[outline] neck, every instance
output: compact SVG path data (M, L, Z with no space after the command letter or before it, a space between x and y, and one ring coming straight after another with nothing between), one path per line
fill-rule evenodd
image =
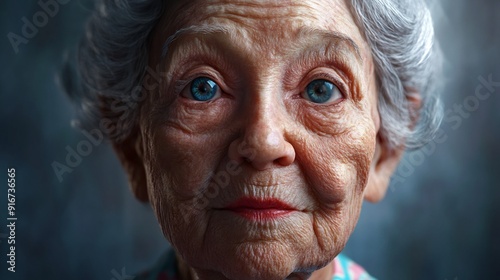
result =
M180 279L181 280L201 280L208 279L227 280L231 280L218 273L213 271L209 271L203 270L204 271L196 270L186 264L182 259L177 256L177 261ZM293 273L286 278L286 280L332 280L335 269L334 267L334 263L333 261L321 269L317 270L310 274L302 273Z

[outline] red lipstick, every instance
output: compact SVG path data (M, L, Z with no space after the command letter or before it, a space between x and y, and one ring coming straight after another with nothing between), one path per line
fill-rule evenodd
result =
M247 197L239 199L225 208L225 209L233 212L241 216L250 220L270 220L285 216L296 210L296 209L285 203L280 200L272 198L270 199L262 199Z

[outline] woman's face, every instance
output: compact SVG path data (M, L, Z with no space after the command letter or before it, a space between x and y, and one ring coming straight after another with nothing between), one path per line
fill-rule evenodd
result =
M345 2L340 0L292 1L214 1L183 1L169 11L156 28L150 56L150 66L155 69L157 65L163 74L160 89L153 92L142 107L140 121L144 166L146 173L149 198L164 233L183 260L200 275L212 279L282 279L295 276L304 277L329 263L344 247L357 221L367 183L375 154L379 124L375 78L370 52Z

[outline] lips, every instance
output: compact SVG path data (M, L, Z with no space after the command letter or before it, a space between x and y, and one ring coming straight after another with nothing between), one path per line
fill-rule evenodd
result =
M297 210L284 202L278 199L270 198L272 199L260 199L256 198L244 197L232 203L223 210L230 211L244 218L251 220L255 220L259 221L266 220L271 220L279 218L290 214Z

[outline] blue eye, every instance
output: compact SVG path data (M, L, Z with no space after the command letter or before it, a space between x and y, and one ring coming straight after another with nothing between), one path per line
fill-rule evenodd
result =
M332 83L326 80L319 80L315 80L308 84L306 88L306 98L315 103L325 103L330 101L334 96L335 100L341 97L341 94L338 88Z
M197 101L208 101L214 98L216 95L218 91L218 85L212 80L208 78L204 77L201 77L194 79L191 83L190 89L192 98Z

